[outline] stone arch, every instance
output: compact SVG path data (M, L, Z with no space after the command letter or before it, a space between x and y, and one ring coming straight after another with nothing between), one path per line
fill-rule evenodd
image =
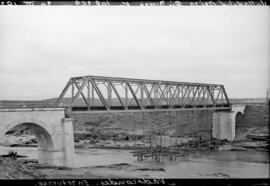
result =
M234 122L236 123L236 122L238 118L236 117L241 117L242 116L243 117L246 107L246 105L232 105L233 117Z
M43 128L49 135L53 136L55 131L50 128L52 127L49 127L49 125L42 121L35 118L29 118L24 117L17 119L7 123L3 126L0 128L3 128L0 133L0 135L4 133L4 135L7 131L20 124L26 123L30 123L35 124Z
M234 111L236 113L241 112L243 115L246 108L246 105L232 105L232 111Z
M244 114L243 113L239 111L239 113L238 111L235 115L235 128L237 128L241 127L241 126L243 123L244 118Z
M33 123L25 122L14 126L16 127L21 125L25 126L31 130L33 130L32 131L36 137L38 145L38 147L41 149L48 150L52 150L54 149L53 140L52 142L52 137L45 128L40 125L36 123Z
M5 139L5 134L11 129L17 126L18 126L22 125L28 127L34 134L37 140L38 148L38 161L39 163L48 164L52 164L53 162L54 156L53 158L53 153L49 153L54 151L54 145L52 137L53 133L53 131L49 128L47 124L39 120L33 118L29 119L24 118L20 118L20 119L15 120L6 124L0 131L0 141L2 144Z
M76 164L74 163L75 151L74 147L73 124L73 119L65 117L65 108L47 108L20 108L4 109L0 109L0 143L4 144L3 143L5 139L5 133L14 127L18 125L24 125L28 127L32 130L36 137L38 142L38 162L42 164L47 164L57 166L65 166L72 167Z

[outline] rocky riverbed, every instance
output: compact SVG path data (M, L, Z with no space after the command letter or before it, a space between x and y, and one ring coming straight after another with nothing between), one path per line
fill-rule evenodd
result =
M110 133L100 133L102 132L92 134L84 132L78 132L74 134L75 138L75 147L79 148L85 147L90 148L125 149L135 149L146 148L150 146L148 136L140 134L132 134L121 132L112 132ZM236 130L236 136L234 142L229 142L223 145L218 148L220 150L244 150L253 149L261 151L268 151L269 147L269 129L267 125L263 127L241 128ZM37 142L34 135L28 132L27 133L17 134L6 134L6 143L3 145L9 146L32 147L37 147Z
M7 135L5 147L1 153L5 152L8 153L10 149L18 151L18 155L28 155L26 159L10 157L0 157L0 179L22 179L65 178L124 178L149 178L153 177L166 178L229 178L268 177L269 173L269 158L268 154L269 144L269 132L268 125L264 127L257 127L241 129L236 129L236 137L234 142L227 142L208 154L195 154L187 160L183 161L181 160L173 162L168 161L162 165L150 159L138 162L136 157L132 157L130 150L148 148L149 144L146 137L140 134L114 133L107 135L100 133L90 135L86 133L75 134L75 141L77 165L75 168L71 168L48 166L41 165L37 163L37 154L36 150L37 144L35 136L30 133L12 134Z

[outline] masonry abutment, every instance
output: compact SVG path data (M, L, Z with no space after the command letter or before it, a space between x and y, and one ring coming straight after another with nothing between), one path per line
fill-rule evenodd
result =
M44 110L40 109L35 111L27 109L22 109L18 110L14 109L14 112L10 112L10 110L0 112L0 141L3 145L5 142L5 133L11 129L18 125L23 125L31 129L36 137L38 145L38 163L56 166L63 166L72 167L75 165L74 162L75 157L73 129L73 119L69 118L65 118L65 114L64 109L59 109L51 108L51 110L47 108Z
M240 113L244 114L245 106L241 105L233 105L231 111L229 112L215 112L213 115L213 125L212 134L214 138L219 139L226 139L229 141L233 141L235 137L235 131L236 117L238 113Z

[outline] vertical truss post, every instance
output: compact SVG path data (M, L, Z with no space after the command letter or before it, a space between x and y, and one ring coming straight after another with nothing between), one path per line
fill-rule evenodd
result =
M139 102L138 99L137 100L136 93L135 94L130 84L129 84L129 82L127 82L127 85L129 88L130 91L131 91L131 93L134 99L135 99L135 101L139 107L140 109L143 109ZM138 89L137 90L138 90ZM137 92L137 91L136 91Z
M172 106L173 99L172 94L173 87L171 84L168 91L169 103L169 108L172 108L173 104Z
M104 106L107 110L111 110L110 109L104 98L104 97L101 92L96 83L95 80L90 80L92 84L92 86L95 90L101 101Z
M159 106L159 102L158 99L159 101L158 94L158 90L156 84L152 85L154 86L154 97L155 107L157 108Z
M153 89L153 86L150 91L150 93L148 90L146 85L144 84L143 83L143 87L147 97L152 106L156 106L155 105L151 97L151 93Z
M167 106L169 106L168 102L164 94L164 92L166 88L167 84L165 84L163 91L161 88L161 83L159 83L158 86L159 90L160 88L161 95Z
M203 87L199 87L199 89L198 96L194 103L195 107L200 100L200 97L203 90Z
M128 86L126 81L125 83L125 106L127 110L128 108Z
M180 92L182 97L183 97L184 91L183 93L184 86L182 85L180 86L179 87L179 91L180 89L179 93L178 100L177 102L180 107L181 107L180 102L181 101L180 96Z
M177 98L176 92L180 90L178 89L179 85L178 85L177 84L172 94L171 90L170 92L172 101L171 102L171 107L172 109L177 101L176 98L177 100L176 96Z
M141 100L141 104L144 109L144 99L143 86L143 82L141 82L140 85L140 92L141 96L140 94Z
M135 96L137 96L137 94L140 88L141 87L136 84L137 87L134 93ZM132 97L129 103L130 106L134 98L134 97ZM136 97L139 103L139 101L138 98ZM129 86L132 88L132 85ZM133 89L132 89L133 92ZM133 94L132 94L133 95ZM136 100L135 100L136 101ZM137 103L137 102L136 103Z
M166 97L168 101L169 105L170 108L171 105L171 99L170 94L171 88L171 84L169 84L166 90Z
M177 93L177 97L176 102L179 106L180 96L180 91L181 87L180 89L181 86L178 86L177 90L178 88Z
M74 83L72 79L72 85L71 83L72 91L71 90L72 97L72 102L74 98Z
M189 105L190 103L190 95L193 90L193 86L189 86L188 89L187 102Z
M204 92L203 106L205 109L207 107L209 96L208 87L205 87ZM205 96L206 93L206 98Z
M198 87L197 85L196 90L194 86L193 92L193 96L191 102L191 106L192 104L194 108L195 106L194 101L199 88L199 86Z
M214 87L212 86L208 86L207 88L209 97L210 97L213 104L214 104L214 95L213 97ZM207 100L208 102L208 99Z
M110 82L111 86L113 89L120 103L124 109L126 109L125 105L124 105L118 92L114 85L113 86L112 82Z
M88 87L87 92L87 98L89 105L88 109L90 112L91 107L90 109L91 105L90 94L90 83L88 79L87 81L87 89Z
M95 93L94 95L94 89L91 83L91 93L92 97L91 95L92 101L92 105L94 108L95 104L95 95L94 97ZM91 80L87 80L90 82L91 82Z
M181 102L180 105L181 107L185 107L185 105L183 105L185 97L186 97L187 92L189 92L189 85L185 86L185 91L183 95L182 96Z
M112 104L112 92L111 85L111 81L108 81L107 85L108 99L108 107L111 108Z

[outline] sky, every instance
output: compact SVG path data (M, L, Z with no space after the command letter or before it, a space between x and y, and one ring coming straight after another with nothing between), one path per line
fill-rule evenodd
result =
M39 100L58 97L70 77L87 75L119 77L205 83L223 84L230 98L250 98L265 97L269 86L270 38L270 7L230 6L223 7L203 6L193 7L189 6L181 7L166 6L160 7L122 7L118 6L102 7L92 6L88 7L62 6L45 7L37 6L33 7L21 6L0 6L0 100Z

